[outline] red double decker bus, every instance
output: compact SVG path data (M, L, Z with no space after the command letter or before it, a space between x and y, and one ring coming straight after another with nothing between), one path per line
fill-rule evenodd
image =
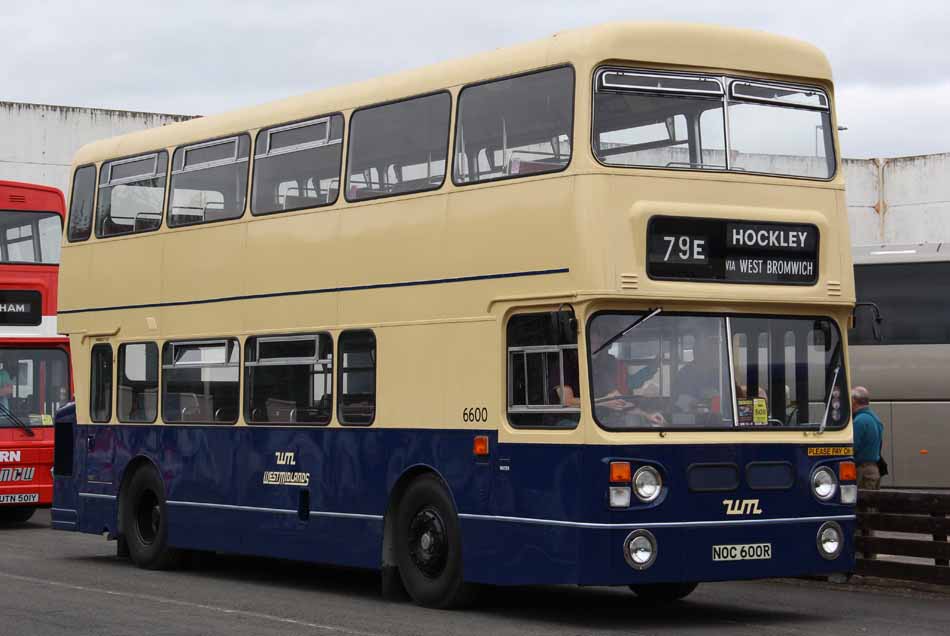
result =
M52 501L53 414L71 398L71 385L68 338L58 336L56 323L58 270L65 202L62 192L51 187L0 180L0 522L12 523L28 521L38 507L49 507Z

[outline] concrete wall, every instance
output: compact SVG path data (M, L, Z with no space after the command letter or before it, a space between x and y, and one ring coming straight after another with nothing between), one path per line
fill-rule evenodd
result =
M950 242L950 153L932 155L883 159L845 160L845 174L847 181L847 198L853 245L890 244L904 244Z
M55 186L68 194L69 166L76 151L83 145L92 141L191 118L187 116L178 115L7 102L0 102L0 179L23 181Z

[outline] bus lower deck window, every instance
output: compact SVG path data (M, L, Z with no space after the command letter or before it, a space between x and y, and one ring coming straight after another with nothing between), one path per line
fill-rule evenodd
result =
M508 419L515 427L561 428L574 428L580 419L580 389L576 332L571 326L571 315L568 311L517 315L509 321L507 331L508 363Z
M92 347L90 366L90 417L93 422L108 422L111 418L112 394L112 347L108 344L97 344Z
M338 417L341 424L368 425L374 421L376 410L376 339L372 331L362 330L358 331L346 331L341 334L338 341L340 359L339 372L339 392Z
M237 420L239 408L239 348L236 339L184 342L167 342L163 349L162 402L163 421L170 423L199 423L232 424Z
M324 425L329 423L332 415L332 340L328 334L255 337L248 338L245 347L245 420L251 424L287 424Z
M158 349L156 343L127 343L120 345L118 352L118 373L117 416L120 422L154 422L157 417L158 363Z

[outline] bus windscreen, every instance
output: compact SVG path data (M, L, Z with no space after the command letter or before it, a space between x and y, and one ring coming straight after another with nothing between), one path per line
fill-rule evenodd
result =
M62 229L60 216L56 213L15 211L2 210L0 214L0 264L58 264L60 260L60 244Z
M653 428L700 429L795 427L839 428L847 422L848 404L841 361L841 339L834 322L828 319L777 317L660 314L630 330L629 325L645 312L604 312L594 315L589 328L590 374L595 418L602 427L615 430Z
M66 352L57 348L16 349L0 349L0 417L0 428L23 426L21 422L31 426L52 426L54 413L69 401L69 364Z

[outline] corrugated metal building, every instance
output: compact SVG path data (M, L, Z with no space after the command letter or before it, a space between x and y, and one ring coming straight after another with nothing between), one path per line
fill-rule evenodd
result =
M11 102L0 102L0 179L14 180L50 185L68 191L69 169L74 153L83 145L95 140L192 118L194 116Z

